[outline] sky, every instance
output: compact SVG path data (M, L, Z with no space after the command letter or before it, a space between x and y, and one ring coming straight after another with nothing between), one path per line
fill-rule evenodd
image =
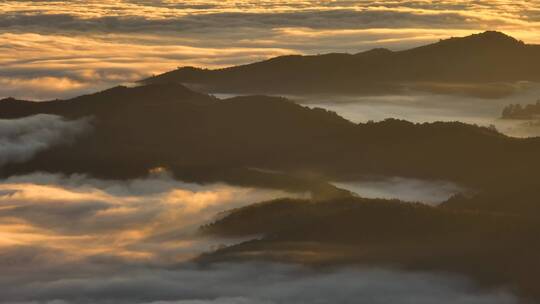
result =
M113 1L108 0L36 1L21 0L0 2L0 97L10 96L40 100L69 97L137 80L186 65L213 68L246 63L286 54L314 54L332 52L359 52L375 47L386 47L397 50L432 42L452 36L461 36L486 30L499 30L530 43L540 43L540 1L504 1L500 0L452 1L374 1L365 0L351 1L299 1L279 0L275 1L201 0L135 0Z

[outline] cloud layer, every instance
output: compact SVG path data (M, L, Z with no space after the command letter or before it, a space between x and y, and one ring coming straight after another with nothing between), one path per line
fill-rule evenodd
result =
M33 116L17 119L0 119L0 166L13 162L23 162L28 160L33 157L36 153L47 149L55 145L68 143L83 133L90 130L90 126L89 119L82 119L73 121L69 121L54 115L41 114Z
M218 214L223 211L255 202L295 195L279 191L235 187L219 184L204 186L179 182L170 178L167 173L159 171L147 178L127 181L104 181L77 175L64 177L58 175L40 174L12 177L0 182L0 246L44 246L71 255L75 258L83 258L99 254L121 257L146 258L152 257L156 261L169 258L179 259L185 254L187 258L193 256L193 251L200 252L200 246L210 246L206 239L199 242L192 237L199 226L211 220Z
M260 201L287 196L297 197L302 195L270 190L235 187L222 184L200 185L183 183L175 180L162 170L156 169L146 178L123 181L99 180L80 175L66 176L39 173L12 177L0 182L0 297L2 303L92 304L129 303L153 304L204 303L224 304L259 303L401 303L515 304L517 300L515 296L502 290L481 290L464 278L439 274L415 273L377 269L336 269L316 270L297 266L266 263L245 263L196 266L188 260L199 254L240 240L208 239L197 234L197 227L214 219L223 211Z
M327 52L357 52L381 46L399 49L435 41L450 36L459 36L489 29L504 31L528 42L539 42L537 32L540 27L540 5L533 1L348 1L256 1L246 0L224 1L202 0L178 1L116 1L104 0L82 1L26 1L17 0L0 3L0 88L0 95L42 99L71 96L138 79L186 65L209 67L220 67L255 61L274 56L293 53L312 54Z
M502 98L491 98L487 99L456 94L447 95L426 93L415 91L399 95L369 96L313 96L305 97L291 96L290 98L306 106L323 108L332 111L349 120L358 123L365 123L369 121L379 121L389 118L402 119L417 123L441 121L458 121L487 127L495 126L498 131L509 136L520 137L531 137L540 136L540 126L533 124L528 124L521 121L504 120L500 119L503 108L510 104L520 104L524 105L534 103L540 95L540 85L530 83L517 83L512 85L493 84L499 88L507 86L512 88L513 94Z
M218 304L271 304L284 303L313 304L334 303L338 304L357 303L383 304L387 303L406 304L429 304L433 303L450 304L517 304L517 299L510 294L503 292L487 292L473 291L473 285L461 278L433 274L415 273L373 269L356 269L319 272L294 266L274 264L248 264L215 265L208 268L199 268L188 265L172 270L141 268L129 274L122 272L107 277L101 276L93 276L45 281L30 285L23 284L3 295L6 299L15 299L22 303L33 303L29 301L40 299L44 303L56 304L82 303L201 304L209 303Z
M392 178L377 179L346 182L334 183L337 187L351 191L361 197L368 198L395 199L411 202L418 202L436 205L447 200L453 195L460 193L466 192L466 190L451 182L439 181L431 181L396 177Z

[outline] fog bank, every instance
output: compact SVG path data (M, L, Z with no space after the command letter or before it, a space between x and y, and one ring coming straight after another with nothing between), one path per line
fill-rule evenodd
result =
M283 303L297 303L314 304L318 303L423 304L433 303L448 304L510 304L517 303L517 299L512 295L503 291L482 291L475 289L473 284L463 278L435 274L406 272L377 269L347 269L324 271L311 270L297 266L265 263L248 263L246 264L224 264L201 268L187 264L176 269L152 268L128 265L120 272L112 273L108 276L102 275L94 275L72 278L69 273L59 280L47 280L33 283L25 282L1 295L6 300L15 300L19 303L53 303L57 304L70 303L112 303L183 304L206 303L223 304L262 303L266 304Z
M535 126L522 121L500 120L504 106L511 104L526 104L535 103L540 96L540 85L528 83L526 84L514 84L517 86L514 93L500 98L485 98L451 94L443 95L415 92L392 95L366 96L291 96L290 98L306 106L323 108L334 112L347 119L356 123L364 123L370 121L379 121L389 118L401 119L418 123L441 121L457 121L484 126L494 125L501 133L511 136L520 137L540 136L540 126Z
M396 199L409 202L420 202L432 205L436 205L445 201L453 195L467 191L465 189L453 183L445 181L434 181L398 177L369 179L355 181L343 182L337 182L333 183L336 187L350 191L361 197L367 198Z
M295 197L299 195L273 190L237 187L222 184L199 185L180 182L173 179L165 172L158 170L146 178L123 181L108 181L90 178L82 175L65 176L49 174L35 174L12 177L0 182L0 247L39 247L61 253L75 260L100 255L138 259L150 259L156 262L171 259L177 261L187 259L216 245L215 241L200 238L194 234L199 226L208 222L221 212L253 203L288 196Z
M509 304L518 303L514 295L503 291L482 291L464 278L438 274L414 273L380 269L348 269L318 270L289 265L262 263L219 264L202 266L191 263L190 259L204 252L212 251L223 244L232 244L241 240L206 239L196 233L199 226L212 220L223 211L253 203L281 197L306 197L301 195L272 190L237 187L221 184L198 185L180 182L173 179L164 170L153 170L147 178L122 181L110 181L91 178L83 175L66 176L40 173L11 177L0 182L0 303L94 304L129 303L159 304L198 303L226 304L231 303L375 303Z
M44 114L39 114L33 116L17 119L0 119L0 166L13 162L23 162L30 159L39 152L56 145L72 142L76 137L91 129L89 119L82 119L71 121L66 120L60 116Z

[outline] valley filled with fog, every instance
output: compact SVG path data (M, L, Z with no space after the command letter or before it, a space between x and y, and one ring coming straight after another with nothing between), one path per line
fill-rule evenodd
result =
M365 123L371 121L379 121L390 118L401 119L417 123L441 121L456 121L488 127L493 126L501 133L514 137L533 137L540 136L540 125L533 123L536 121L510 120L501 119L503 109L510 104L534 104L540 97L540 85L531 83L529 84L515 85L519 88L509 95L496 98L483 98L456 94L446 95L421 92L411 92L406 94L370 96L290 96L293 100L310 107L318 107L333 111L345 118L357 123Z

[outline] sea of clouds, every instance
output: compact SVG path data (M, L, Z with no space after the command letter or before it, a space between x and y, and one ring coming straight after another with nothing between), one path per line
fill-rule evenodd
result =
M15 0L0 3L0 93L0 97L13 96L22 98L43 99L73 96L124 83L131 82L181 66L190 65L212 68L247 63L285 54L312 54L332 52L360 52L376 47L385 47L398 50L433 42L452 36L462 36L486 30L500 30L530 43L539 42L537 32L540 26L539 5L536 1L315 1L256 1L246 0L224 1L205 0L171 1L120 1L103 0L81 1L29 1Z
M295 265L259 262L231 263L207 265L194 264L191 258L243 240L209 239L198 234L198 226L211 222L224 211L261 201L282 197L303 197L301 195L272 190L237 187L221 184L199 185L175 181L163 170L156 170L145 178L120 181L102 180L80 175L67 176L39 173L8 178L0 182L0 303L36 303L57 304L78 303L139 303L143 304L208 303L222 304L237 303L399 303L517 304L517 297L503 290L482 290L465 278L446 274L409 272L388 269L348 267L344 268L316 269Z
M57 145L70 143L77 137L91 130L90 118L86 118L70 121L55 115L39 114L37 115L16 119L0 119L0 166L13 162L23 162L31 159L34 155L51 147Z

